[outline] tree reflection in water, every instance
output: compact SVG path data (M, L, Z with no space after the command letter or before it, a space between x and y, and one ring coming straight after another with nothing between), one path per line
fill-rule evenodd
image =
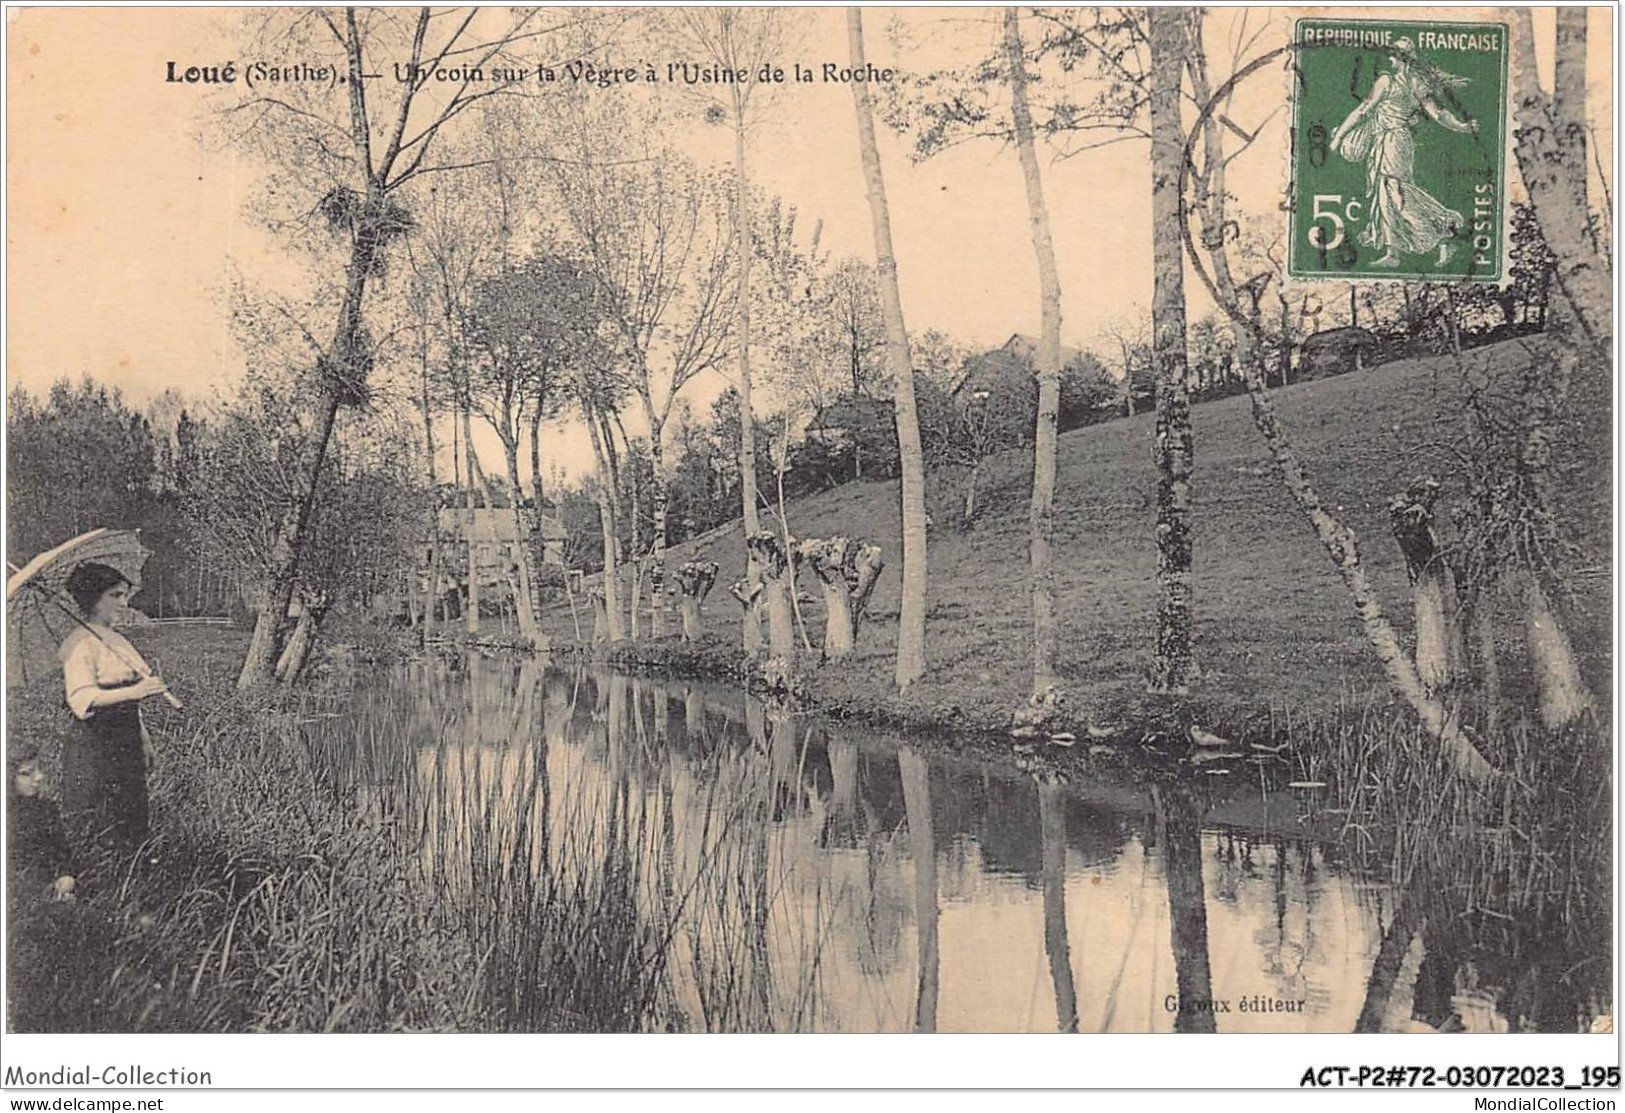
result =
M902 746L898 754L914 878L918 971L914 1027L915 1032L933 1032L937 1030L937 1010L940 981L940 959L938 945L938 922L939 918L936 851L932 823L929 772L925 761L911 749Z
M1202 867L1203 860L1199 813L1191 795L1180 786L1152 787L1163 859L1171 927L1171 943L1176 970L1177 1000L1174 1029L1181 1032L1212 1032L1216 1030L1213 992L1208 945L1207 916Z
M1078 1011L1068 938L1065 902L1065 871L1066 836L1064 800L1060 786L1051 780L1041 780L1038 786L1042 836L1043 908L1045 943L1055 995L1058 1029L1065 1034L1078 1032Z
M449 923L480 938L489 952L480 973L493 1028L933 1031L940 1030L1314 1031L1529 1026L1570 1029L1610 1003L1583 999L1563 979L1591 959L1578 928L1544 959L1524 937L1460 931L1461 914L1441 905L1452 869L1417 870L1403 895L1335 844L1270 816L1255 784L1156 784L1102 775L1062 786L999 764L954 759L792 713L719 686L628 677L603 668L567 671L474 656L450 669L426 667L359 694L345 714L307 728L314 756L327 764L335 792L350 791L404 842ZM1507 976L1495 950L1517 953L1539 979ZM1279 1012L1237 1013L1237 1001L1249 998L1291 1005ZM1233 1007L1217 1016L1206 1004L1217 997Z

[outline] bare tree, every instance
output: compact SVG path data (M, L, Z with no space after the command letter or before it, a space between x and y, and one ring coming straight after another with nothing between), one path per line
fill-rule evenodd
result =
M277 53L329 59L345 78L346 98L332 98L327 92L263 92L236 105L230 114L243 140L259 145L279 165L297 167L294 178L314 183L318 210L330 227L347 240L344 280L330 342L318 346L313 431L300 462L300 495L279 526L266 579L263 603L238 681L241 688L273 680L282 625L287 615L321 468L340 407L364 402L374 353L364 316L369 281L380 273L390 249L414 223L410 211L397 197L407 183L450 168L432 159L440 133L474 103L507 89L505 82L464 83L426 96L435 72L449 56L479 67L490 66L520 41L548 33L538 9L500 18L494 35L477 29L479 10L435 12L425 6L404 22L392 11L347 8L283 10L268 13L260 26L265 39L277 43ZM386 84L375 76L403 64L408 80Z
M886 322L888 359L894 379L896 417L901 465L903 558L901 605L894 681L899 689L905 689L924 673L926 666L925 622L928 584L924 468L916 408L909 341L901 306L897 264L892 245L888 205L875 132L871 100L867 82L852 82L858 124L859 142L873 226L882 306ZM849 7L847 17L852 67L861 71L865 64L862 10Z
M1186 14L1180 9L1152 8L1149 13L1151 57L1150 110L1152 125L1151 165L1154 275L1153 324L1157 376L1155 454L1158 466L1157 525L1159 604L1152 690L1167 692L1188 692L1193 672L1190 638L1192 587L1191 579L1190 492L1193 452L1187 370L1180 187L1184 140L1180 114L1182 68L1190 43Z
M1056 671L1057 635L1054 619L1052 554L1056 476L1056 448L1060 370L1061 288L1035 145L1033 123L1027 96L1026 59L1020 32L1018 8L1007 7L1003 16L1004 43L1009 73L1013 127L1024 180L1041 294L1041 327L1036 366L1039 385L1034 446L1034 469L1029 528L1033 654L1031 693L1035 698L1059 683Z
M615 332L628 386L640 401L650 440L654 534L651 565L652 632L657 638L665 633L664 593L668 481L664 461L663 433L680 391L700 373L718 365L727 349L732 304L736 294L736 246L721 191L684 157L649 142L636 165L572 167L561 169L556 179L586 269L599 284L603 316Z
M698 45L708 61L742 76L726 86L725 106L734 135L734 235L739 251L739 297L735 300L734 344L741 415L740 467L742 492L743 536L748 539L759 531L751 345L751 269L753 253L748 152L755 117L752 108L761 109L763 98L758 79L762 66L782 57L786 44L787 20L794 17L781 8L683 8L675 19L684 36ZM747 612L743 626L744 649L753 654L760 646L760 627ZM747 564L750 583L760 583L761 569L752 562Z

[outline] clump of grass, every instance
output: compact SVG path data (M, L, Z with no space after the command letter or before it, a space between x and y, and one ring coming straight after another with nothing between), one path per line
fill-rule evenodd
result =
M1341 818L1342 845L1353 861L1392 883L1411 921L1428 923L1427 945L1456 953L1459 967L1493 971L1502 994L1501 1007L1514 1022L1527 1027L1570 1029L1600 1011L1609 1011L1612 897L1611 741L1605 726L1592 720L1553 734L1524 719L1494 736L1479 735L1505 776L1487 792L1456 777L1435 740L1401 706L1345 699L1340 714L1328 717L1282 715L1280 725L1290 738L1301 779L1329 782L1325 809Z

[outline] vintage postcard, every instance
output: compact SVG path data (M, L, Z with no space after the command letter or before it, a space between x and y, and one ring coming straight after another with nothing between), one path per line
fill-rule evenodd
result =
M1609 8L1140 7L109 7L7 7L5 1087L46 1099L114 1088L223 1101L233 1087L596 1087L625 1079L622 1045L556 1035L705 1035L638 1045L648 1078L690 1085L1593 1088L1617 1086L1614 817L1614 11ZM858 1041L812 1079L804 1036L975 1033L995 1053L946 1040ZM1024 1033L1121 1035L1111 1053L1044 1055L1012 1077ZM1561 1035L1483 1052L1432 1033ZM1164 1071L1170 1033L1249 1038L1181 1041L1182 1077ZM324 1035L261 1055L261 1035ZM1403 1034L1373 1057L1364 1033Z

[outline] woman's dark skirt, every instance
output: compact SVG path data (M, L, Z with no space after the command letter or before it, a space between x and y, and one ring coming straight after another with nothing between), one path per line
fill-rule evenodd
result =
M127 856L147 838L149 813L145 765L138 703L131 702L98 708L89 719L75 722L72 734L64 741L61 760L61 814L81 867L110 852Z

